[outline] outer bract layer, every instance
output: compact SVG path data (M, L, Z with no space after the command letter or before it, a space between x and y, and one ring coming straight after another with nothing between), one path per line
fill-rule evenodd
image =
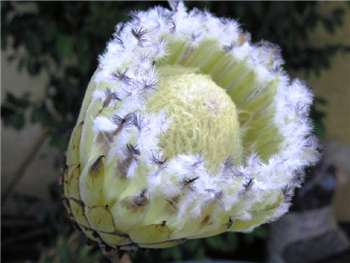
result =
M304 168L317 160L316 142L312 136L308 116L312 95L299 80L290 81L282 69L278 48L264 42L253 46L234 20L216 18L208 12L194 10L187 12L181 3L175 11L159 8L133 14L130 22L117 25L114 37L108 44L106 52L100 58L99 66L89 83L78 120L72 134L68 149L64 185L65 203L72 219L89 238L109 247L126 247L132 245L155 248L168 247L189 239L206 237L229 231L249 231L259 225L276 219L287 211L295 188L300 185Z

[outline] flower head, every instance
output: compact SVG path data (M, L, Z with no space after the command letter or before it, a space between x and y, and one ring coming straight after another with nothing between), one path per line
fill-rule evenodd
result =
M133 13L131 21L117 25L113 39L108 43L106 51L99 59L99 65L88 86L79 117L68 148L64 188L66 204L73 219L89 238L111 247L121 247L135 244L142 247L165 247L174 245L185 240L210 236L229 231L248 231L259 225L277 218L287 212L294 189L300 185L304 168L317 160L316 145L308 117L312 94L299 79L291 81L281 67L283 63L278 47L265 42L252 45L248 34L243 32L235 20L217 18L210 13L194 9L188 12L180 3L174 11L158 7L145 11Z

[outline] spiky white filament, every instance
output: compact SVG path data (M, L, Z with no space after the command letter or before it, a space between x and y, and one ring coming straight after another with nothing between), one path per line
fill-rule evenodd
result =
M117 125L115 124L109 119L105 117L100 117L99 115L94 121L94 127L95 133L102 132L112 132L117 129Z

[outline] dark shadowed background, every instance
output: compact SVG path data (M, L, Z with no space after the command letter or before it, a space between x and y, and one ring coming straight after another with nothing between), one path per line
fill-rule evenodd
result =
M58 179L71 130L75 122L87 84L98 63L98 55L102 53L117 23L127 20L131 11L148 8L157 5L168 6L167 2L1 2L1 102L2 134L1 181L2 211L1 222L2 236L1 249L3 262L109 262L96 247L86 245L86 240L71 225L67 219L62 206ZM253 41L266 40L278 44L281 48L286 70L293 76L305 79L317 96L311 114L314 122L315 132L324 146L324 157L318 167L309 171L306 183L308 191L297 194L292 214L305 214L330 206L331 215L338 224L339 235L333 234L327 237L315 236L298 241L296 246L288 245L282 254L285 262L350 262L348 243L344 240L349 238L350 209L348 205L350 199L350 74L350 4L343 2L216 2L186 2L187 7L206 8L217 15L237 19L245 30L250 31ZM206 239L190 241L177 247L163 250L141 250L130 254L132 262L172 262L182 260L222 259L262 262L272 258L267 249L270 240L276 235L273 226L263 226L248 234L238 234L232 233ZM336 244L342 238L336 248L325 248L329 242ZM312 258L312 253L320 255ZM308 246L312 243L319 246Z

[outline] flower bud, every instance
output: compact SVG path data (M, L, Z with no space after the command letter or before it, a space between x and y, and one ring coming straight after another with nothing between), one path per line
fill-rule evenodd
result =
M218 18L209 13L195 9L188 12L180 3L176 10L172 11L159 7L134 14L131 21L117 25L114 37L108 44L106 51L99 59L99 65L90 82L67 151L67 167L64 177L64 194L67 208L72 219L89 238L109 247L127 247L135 245L142 247L159 248L176 245L184 240L207 237L229 231L246 232L287 212L294 189L300 185L304 168L317 160L316 142L310 134L312 129L308 117L309 107L312 101L312 94L299 79L291 81L281 67L282 63L278 48L264 42L256 45L251 43L247 33L242 32L236 21Z

